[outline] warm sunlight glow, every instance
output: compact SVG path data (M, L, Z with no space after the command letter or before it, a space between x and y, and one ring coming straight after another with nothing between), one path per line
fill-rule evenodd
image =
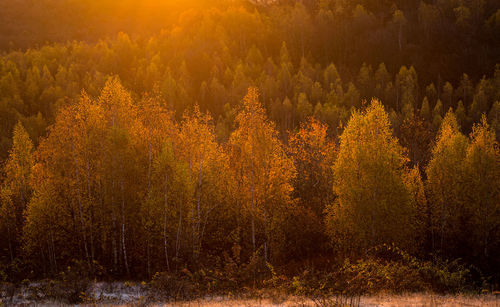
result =
M299 0L0 0L0 305L81 305L320 306L455 305L493 306L498 303L500 273L500 0Z

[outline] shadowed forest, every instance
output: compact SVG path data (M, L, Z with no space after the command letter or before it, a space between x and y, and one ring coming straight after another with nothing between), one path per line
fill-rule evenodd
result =
M43 290L56 298L59 294L71 302L84 301L80 294L91 280L141 280L169 298L187 298L208 293L270 288L298 295L338 294L353 296L382 291L488 292L497 290L500 279L500 4L497 0L423 0L183 1L147 1L3 0L0 4L0 282L28 285L30 280L56 280Z

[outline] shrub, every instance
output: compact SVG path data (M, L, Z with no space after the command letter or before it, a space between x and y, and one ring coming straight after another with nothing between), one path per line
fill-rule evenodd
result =
M340 295L354 298L364 294L370 294L382 291L390 291L396 293L408 292L429 291L453 293L459 292L464 290L469 273L469 269L460 264L458 260L450 262L446 261L422 261L391 245L382 245L369 251L367 257L353 262L349 259L345 259L343 263L334 267L328 272L312 272L307 270L302 274L294 277L289 286L289 290L292 294L319 297L326 295Z
M31 292L37 297L40 292L44 298L74 304L81 302L86 301L88 297L87 292L93 277L101 276L104 270L96 261L89 267L88 263L83 261L74 260L72 264L66 268L66 270L60 272L54 280L46 280L40 284L40 286L33 288Z

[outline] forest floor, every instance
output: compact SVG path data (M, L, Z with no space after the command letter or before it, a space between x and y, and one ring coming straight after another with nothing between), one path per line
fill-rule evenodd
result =
M0 293L0 306L111 306L115 307L128 306L141 306L202 307L220 307L224 306L251 307L277 306L286 307L333 307L337 306L368 307L393 307L397 306L410 307L424 306L429 307L481 306L490 307L500 307L500 296L488 294L480 295L463 294L455 295L441 295L429 293L413 293L401 295L387 294L381 294L370 296L366 296L340 303L334 298L319 300L304 297L280 295L269 295L264 292L258 297L239 298L224 296L208 296L203 298L186 301L164 302L148 298L150 294L145 286L140 284L114 282L112 283L94 283L84 299L85 303L75 304L68 304L55 301L37 298L33 297L33 291L26 288L18 288L9 298L4 291Z

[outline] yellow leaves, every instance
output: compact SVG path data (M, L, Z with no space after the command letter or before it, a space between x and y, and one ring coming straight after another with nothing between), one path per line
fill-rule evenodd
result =
M396 242L400 244L411 244L412 236L409 223L409 218L413 209L411 200L412 196L405 185L406 174L404 167L408 159L405 154L405 150L398 143L396 138L392 136L388 115L379 101L373 100L365 111L355 111L341 137L340 147L337 160L334 165L335 182L334 189L338 197L338 203L331 206L330 211L330 226L334 229L333 233L351 233L357 242L365 246L385 242Z
M414 167L408 170L405 170L406 174L403 179L405 184L408 189L412 194L415 206L420 207L419 209L422 210L425 208L422 208L427 202L425 194L424 187L420 172L418 165L415 165Z
M428 182L433 195L434 201L438 203L442 203L446 201L443 197L453 197L450 192L447 193L439 192L443 189L455 189L457 182L463 180L463 164L466 152L467 144L467 138L460 132L454 113L450 111L446 114L437 137L436 144L432 151L432 157L428 165L426 170L428 178Z
M272 211L271 204L265 202L268 198L277 200L276 205L285 205L289 200L292 189L290 181L295 175L295 169L292 162L285 152L273 124L267 118L258 98L258 92L256 88L249 88L248 93L243 100L240 112L236 117L238 127L231 135L229 143L233 156L236 181L242 182L244 187L243 197L249 205L253 197L256 204Z
M460 132L456 118L451 109L445 116L436 141L436 145L432 151L432 157L426 169L428 179L427 186L433 206L433 226L440 230L441 241L451 236L461 237L461 233L468 231L475 237L480 244L484 244L483 248L487 251L488 232L500 224L498 202L500 191L500 156L495 134L489 127L484 116L479 124L474 125L470 140ZM474 228L467 229L470 225L463 226L462 219L474 217ZM492 219L493 215L498 217Z
M15 212L18 216L22 216L31 193L30 182L32 174L32 169L34 161L33 156L33 144L28 134L20 122L18 122L14 128L13 137L13 146L9 154L9 156L4 167L5 177L4 183L8 189L10 190L15 201Z
M496 136L494 130L493 131L488 123L487 124L486 116L483 114L481 118L481 122L478 124L474 124L472 132L470 136L471 140L471 146L469 146L467 152L467 156L470 157L474 155L477 150L483 150L487 154L492 155L496 155L498 160L499 150L499 145L496 140Z

